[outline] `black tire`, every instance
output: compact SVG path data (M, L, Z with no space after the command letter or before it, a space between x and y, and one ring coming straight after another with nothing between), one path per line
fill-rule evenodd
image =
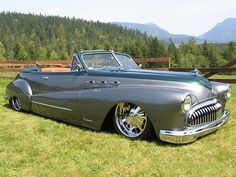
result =
M133 126L133 130L129 133L128 134L126 129L130 128L129 127L128 123L127 125L125 125L122 118L123 125L121 125L120 119L117 115L117 111L119 104L118 104L113 114L113 122L115 129L117 132L119 134L133 140L139 139L146 140L152 138L154 134L154 130L150 120L144 111L141 109L142 111L145 116L141 116L146 118L144 119L146 120L141 120L143 121L142 126L143 124L142 128L134 128L135 126L134 124ZM139 107L135 105L130 103L119 103L122 104L128 104L135 108L135 107ZM126 114L127 117L123 119L132 119L132 116L127 116ZM138 116L133 116L136 120ZM142 131L137 131L140 130L142 129ZM125 126L127 126L127 127L125 129ZM130 113L128 114L130 115ZM135 120L134 121L135 123ZM137 120L136 121L137 123Z
M11 106L13 110L21 112L19 111L23 111L23 109L22 109L20 101L18 97L15 96L11 98L10 103Z

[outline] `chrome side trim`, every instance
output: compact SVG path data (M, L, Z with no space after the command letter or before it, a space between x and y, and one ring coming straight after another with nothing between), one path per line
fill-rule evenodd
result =
M72 109L65 108L57 106L47 104L34 101L31 102L39 105L40 105L49 107L59 109L68 111L72 111Z
M164 141L177 144L185 144L193 142L197 140L198 138L211 133L217 130L223 126L227 121L229 118L229 111L225 110L219 119L216 120L207 124L202 125L185 129L180 131L164 130L160 130L159 134L159 138Z
M92 120L88 119L87 120L84 116L83 119L83 120L87 122L94 122Z

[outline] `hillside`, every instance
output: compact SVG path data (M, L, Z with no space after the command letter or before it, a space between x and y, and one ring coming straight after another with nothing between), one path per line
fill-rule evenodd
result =
M229 18L220 23L219 23L209 31L205 33L198 37L207 40L209 40L218 43L226 43L232 41L236 41L236 18Z
M163 41L158 38L146 33L146 34L139 31L125 28L109 23L105 23L81 20L81 19L53 16L34 15L30 14L8 13L0 13L0 60L47 60L70 59L73 53L80 50L93 49L112 49L116 51L124 52L129 54L133 57L140 58L147 58L170 57L172 60L172 66L181 67L212 67L221 66L236 57L236 43L232 43L220 45L216 44L212 44L205 42L201 44L193 38L189 39L187 37L186 42L181 43L177 46L172 42ZM154 32L159 35L169 35L167 31L160 29ZM162 66L158 63L148 63L143 65L145 67L153 67ZM153 29L157 27L153 24L149 24ZM178 36L182 40L184 36ZM141 25L140 27L145 27Z
M27 14L11 13L4 13L0 13L0 50L4 51L3 57L0 52L0 58L23 60L28 60L63 59L68 59L74 51L89 49L112 49L120 51L125 51L132 54L137 54L136 50L140 50L138 44L142 44L147 46L151 38L150 38L138 31L132 30L124 29L115 25L99 22L87 21L79 19L54 16L48 16ZM142 53L141 51L140 57L142 57Z

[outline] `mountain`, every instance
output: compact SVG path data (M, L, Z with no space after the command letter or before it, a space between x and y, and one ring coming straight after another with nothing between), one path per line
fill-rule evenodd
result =
M121 22L114 22L112 23L120 26L125 27L129 29L132 29L142 31L140 32L145 33L145 31L147 35L152 36L159 36L161 38L169 38L170 35L169 32L161 28L155 24L153 23L142 24L138 23Z
M226 43L232 41L236 41L236 18L229 18L223 21L224 22L219 23L209 31L199 36L199 38L212 41L218 43Z
M193 36L188 35L176 34L172 34L158 26L158 25L151 23L142 24L138 23L120 22L114 22L111 24L115 24L120 26L125 27L129 29L132 29L142 31L140 32L145 33L150 36L154 36L157 37L162 40L167 41L171 40L175 43L179 43L188 41L190 37L191 38L195 38L198 42L202 42L203 40Z

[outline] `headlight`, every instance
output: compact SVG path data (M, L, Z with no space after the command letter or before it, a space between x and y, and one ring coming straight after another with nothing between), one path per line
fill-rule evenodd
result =
M184 99L182 100L181 105L181 109L183 113L184 111L184 113L190 110L192 103L192 99L190 95L186 95Z
M229 87L225 93L225 98L228 99L230 98L232 94L231 87Z

